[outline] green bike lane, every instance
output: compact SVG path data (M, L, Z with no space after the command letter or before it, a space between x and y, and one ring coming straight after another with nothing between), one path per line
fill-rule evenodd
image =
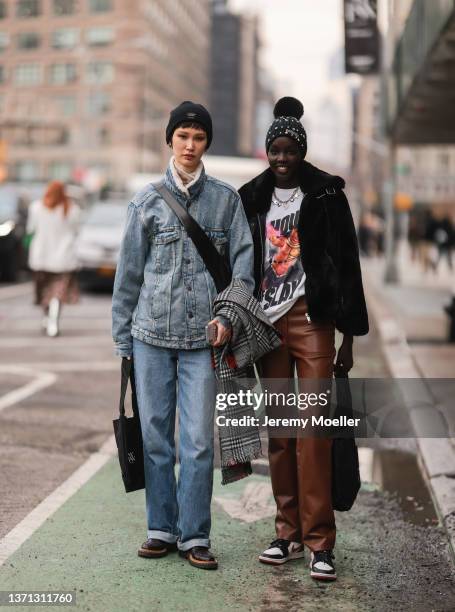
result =
M327 584L312 581L308 572L308 556L279 567L265 566L257 562L257 555L273 537L273 518L270 514L274 499L269 496L269 477L256 475L222 488L218 469L215 474L213 512L212 547L219 560L220 570L211 572L193 568L175 553L161 559L142 559L137 556L137 547L145 538L144 491L124 494L117 460L114 456L76 493L61 506L0 568L0 591L76 591L76 605L73 609L96 612L163 611L191 611L239 610L243 611L314 610L446 610L455 608L455 591L446 557L435 559L435 548L441 545L443 535L436 526L430 529L404 523L393 499L369 486L363 486L353 511L337 515L338 535L336 554L338 582ZM422 579L421 565L426 562L438 572L438 596L434 591L434 586ZM255 507L254 496L261 498L262 510ZM258 517L265 510L266 518ZM13 606L25 610L31 607ZM40 606L49 611L52 606Z

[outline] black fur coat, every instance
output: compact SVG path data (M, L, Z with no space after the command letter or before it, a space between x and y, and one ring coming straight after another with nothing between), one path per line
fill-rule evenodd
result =
M306 275L305 292L310 317L316 321L332 320L340 332L350 335L363 335L368 333L369 326L362 282L356 233L349 205L343 190L345 183L343 179L324 172L303 160L300 175L300 186L305 196L301 205L298 227L302 263ZM258 295L263 273L265 224L275 184L273 172L268 169L241 187L239 191L252 232L254 244L256 295Z

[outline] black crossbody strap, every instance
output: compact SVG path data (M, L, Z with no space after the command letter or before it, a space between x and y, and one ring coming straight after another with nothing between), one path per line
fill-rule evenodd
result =
M195 220L175 198L165 185L163 181L154 185L158 192L170 208L177 216L189 235L205 264L213 279L218 292L222 291L230 284L232 275L230 270L226 262L201 227Z
M128 384L128 381L130 381L132 393L132 404L133 414L139 418L139 413L137 401L136 389L134 373L134 366L133 359L122 358L121 373L121 389L119 407L119 412L123 417L125 414L125 401Z

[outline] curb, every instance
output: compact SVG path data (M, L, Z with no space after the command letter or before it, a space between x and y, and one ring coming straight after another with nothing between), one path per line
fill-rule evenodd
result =
M428 486L439 518L447 534L452 556L455 562L455 449L449 438L423 438L419 433L429 419L445 420L435 405L435 400L415 360L404 333L398 324L390 307L375 286L368 271L363 266L362 270L368 305L381 340L383 353L393 378L418 378L421 382L413 393L404 393L404 404L409 413L415 431L418 456L418 464L423 477Z

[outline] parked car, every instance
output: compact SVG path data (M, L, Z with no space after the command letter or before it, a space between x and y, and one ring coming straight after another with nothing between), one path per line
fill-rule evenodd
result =
M26 266L26 254L22 242L25 232L27 215L28 201L16 186L4 185L0 187L0 281L9 282L14 282L18 279L19 270Z
M120 246L126 218L127 204L124 200L107 200L94 203L88 210L79 235L76 249L79 268L79 278L82 285L93 287L105 287L113 285Z

